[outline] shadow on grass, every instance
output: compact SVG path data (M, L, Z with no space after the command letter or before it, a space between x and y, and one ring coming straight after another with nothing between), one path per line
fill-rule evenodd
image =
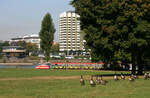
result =
M114 75L121 76L121 73L117 74L113 73L115 74L102 74L92 75L96 77L97 76L103 76L107 77L114 76ZM131 76L131 74L129 73L124 73L126 74L123 73L124 76Z

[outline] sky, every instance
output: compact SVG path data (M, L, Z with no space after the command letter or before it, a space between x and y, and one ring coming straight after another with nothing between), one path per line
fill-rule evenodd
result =
M48 12L51 14L53 21L55 25L56 30L55 35L55 41L59 42L58 41L59 33L59 14L60 14L65 11L74 11L74 8L68 3L72 0L0 0L0 40L9 40L12 38L20 36L35 34L38 34L41 28L41 22L46 13Z

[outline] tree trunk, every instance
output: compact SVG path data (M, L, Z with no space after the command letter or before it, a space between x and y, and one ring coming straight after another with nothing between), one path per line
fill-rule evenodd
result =
M134 76L136 73L136 66L135 62L136 62L135 56L135 52L132 52L132 72L131 72Z
M138 68L138 75L143 75L143 67L142 56L139 50L137 58Z
M48 51L44 52L46 53L45 56L46 54L45 58L46 56L46 61L48 62L50 58L50 52Z

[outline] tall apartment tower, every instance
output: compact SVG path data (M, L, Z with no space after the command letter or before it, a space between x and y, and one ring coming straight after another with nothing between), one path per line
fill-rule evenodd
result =
M67 55L76 54L80 51L81 51L85 50L83 45L83 41L81 37L80 36L80 19L79 21L80 16L73 11L66 11L68 12L64 12L60 14L59 19L59 33L60 31L59 36L59 49L61 53L63 53L67 52Z

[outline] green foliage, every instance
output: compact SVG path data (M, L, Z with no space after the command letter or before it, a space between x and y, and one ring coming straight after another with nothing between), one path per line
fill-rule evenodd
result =
M59 52L59 44L54 44L53 46L52 44L51 51L54 52Z
M26 46L26 48L28 52L37 51L38 49L37 45L32 43L27 43Z
M75 7L77 13L82 17L80 17L81 23L81 29L86 33L85 38L86 41L91 50L92 59L96 61L101 60L109 62L109 61L118 60L124 61L124 56L126 60L126 61L130 62L131 59L133 66L135 66L136 62L139 67L139 69L142 69L143 61L148 56L144 56L144 54L148 53L150 50L147 50L150 45L150 12L149 14L150 8L150 4L149 0L74 0L70 3Z
M38 46L36 44L32 43L26 43L26 50L28 53L32 53L33 56L34 54L34 53L38 51Z
M5 46L9 46L9 42L5 41L5 42L0 43L0 58L2 58L2 53L1 55L3 47Z
M9 46L9 42L5 41L7 42L4 42L0 43L0 52L2 52L3 45L4 46Z
M42 22L41 29L39 33L41 41L40 40L41 49L45 54L46 59L47 61L51 58L49 57L50 55L50 51L54 37L55 29L54 25L52 21L52 20L51 16L48 12L44 17Z

